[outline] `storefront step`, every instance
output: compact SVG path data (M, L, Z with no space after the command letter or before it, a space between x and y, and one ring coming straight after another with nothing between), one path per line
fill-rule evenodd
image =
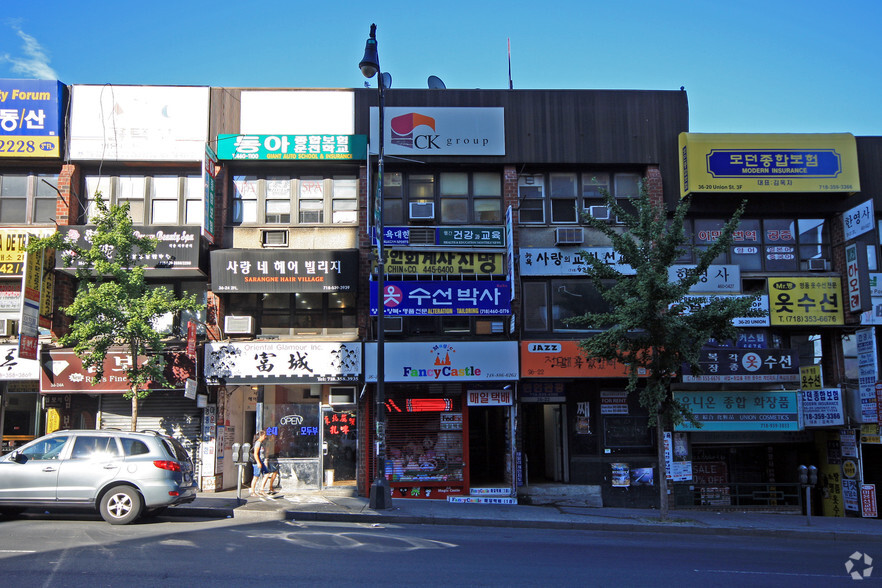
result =
M524 486L518 489L518 499L521 504L544 505L602 507L601 487L597 485L538 484L537 484L536 485Z

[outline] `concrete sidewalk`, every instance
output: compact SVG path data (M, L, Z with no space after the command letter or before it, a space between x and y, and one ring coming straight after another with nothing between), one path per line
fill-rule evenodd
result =
M370 510L368 498L354 496L351 489L332 488L324 491L306 492L284 492L271 497L248 497L248 489L243 489L239 500L235 491L200 493L192 504L169 508L167 514L173 516L231 517L245 521L285 520L393 524L423 524L643 532L746 535L843 541L863 541L882 542L882 520L853 517L829 517L811 516L811 525L803 515L741 511L671 510L668 522L661 522L657 511L644 509L571 507L450 503L440 500L408 499L393 499L393 508L380 511Z

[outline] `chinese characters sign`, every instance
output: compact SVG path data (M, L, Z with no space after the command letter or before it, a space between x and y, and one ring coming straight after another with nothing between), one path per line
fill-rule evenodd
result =
M212 289L217 292L254 293L329 292L355 291L357 286L358 252L353 250L332 251L328 250L277 250L224 249L211 252Z
M206 343L205 348L205 378L211 383L222 382L228 384L324 382L354 382L359 380L362 369L362 351L360 343L313 342L307 343L280 342L276 343L261 342L257 343Z
M511 315L510 286L507 282L447 281L385 281L383 295L384 312L385 316L474 315ZM371 292L371 315L375 317L378 313L377 289L376 283L372 283Z
M700 374L693 374L688 364L683 364L683 382L800 382L797 351L776 349L745 349L710 347L704 347L699 357Z
M367 139L365 135L250 135L218 134L217 153L220 160L361 160L366 158L366 143Z
M521 341L521 377L528 378L584 377L594 378L617 377L628 377L628 367L614 361L598 358L588 358L580 348L577 341L556 341L552 342L534 341ZM638 375L647 375L641 367Z
M423 274L446 275L450 274L481 275L505 274L504 253L491 253L397 250L387 250L385 270L387 274Z
M689 409L703 426L699 429L687 421L676 426L674 430L683 431L766 431L783 432L800 430L799 415L799 393L794 391L759 391L687 392L674 392L675 399Z
M747 192L860 192L856 144L854 136L850 134L713 134L681 133L679 137L681 196L694 192L740 193Z
M0 83L0 157L19 158L58 158L60 154L60 143L63 126L63 118L62 114L64 85L60 82L52 80L24 80L2 79Z
M841 301L841 278L813 278L785 277L768 279L770 298L771 326L843 325L843 307Z

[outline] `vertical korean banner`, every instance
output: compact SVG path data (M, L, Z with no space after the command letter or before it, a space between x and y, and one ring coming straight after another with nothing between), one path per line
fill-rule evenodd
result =
M19 346L19 358L28 359L36 360L39 337L40 293L42 277L42 268L43 254L25 253L23 280L23 296L20 323Z
M214 244L215 224L216 179L219 162L218 157L208 144L206 144L203 162L204 200L203 204L204 208L204 215L202 231L202 235L210 244Z
M53 311L54 292L55 272L54 274L55 253L55 249L45 249L43 253L43 263L41 281L39 324L39 328L50 329Z

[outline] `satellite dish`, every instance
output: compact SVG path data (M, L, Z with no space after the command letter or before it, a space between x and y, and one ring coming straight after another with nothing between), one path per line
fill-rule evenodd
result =
M441 90L446 89L446 86L442 80L438 77L434 75L430 75L428 79L428 88L435 90Z
M380 75L382 75L383 88L387 89L392 87L392 78L391 74L387 72L384 72Z

